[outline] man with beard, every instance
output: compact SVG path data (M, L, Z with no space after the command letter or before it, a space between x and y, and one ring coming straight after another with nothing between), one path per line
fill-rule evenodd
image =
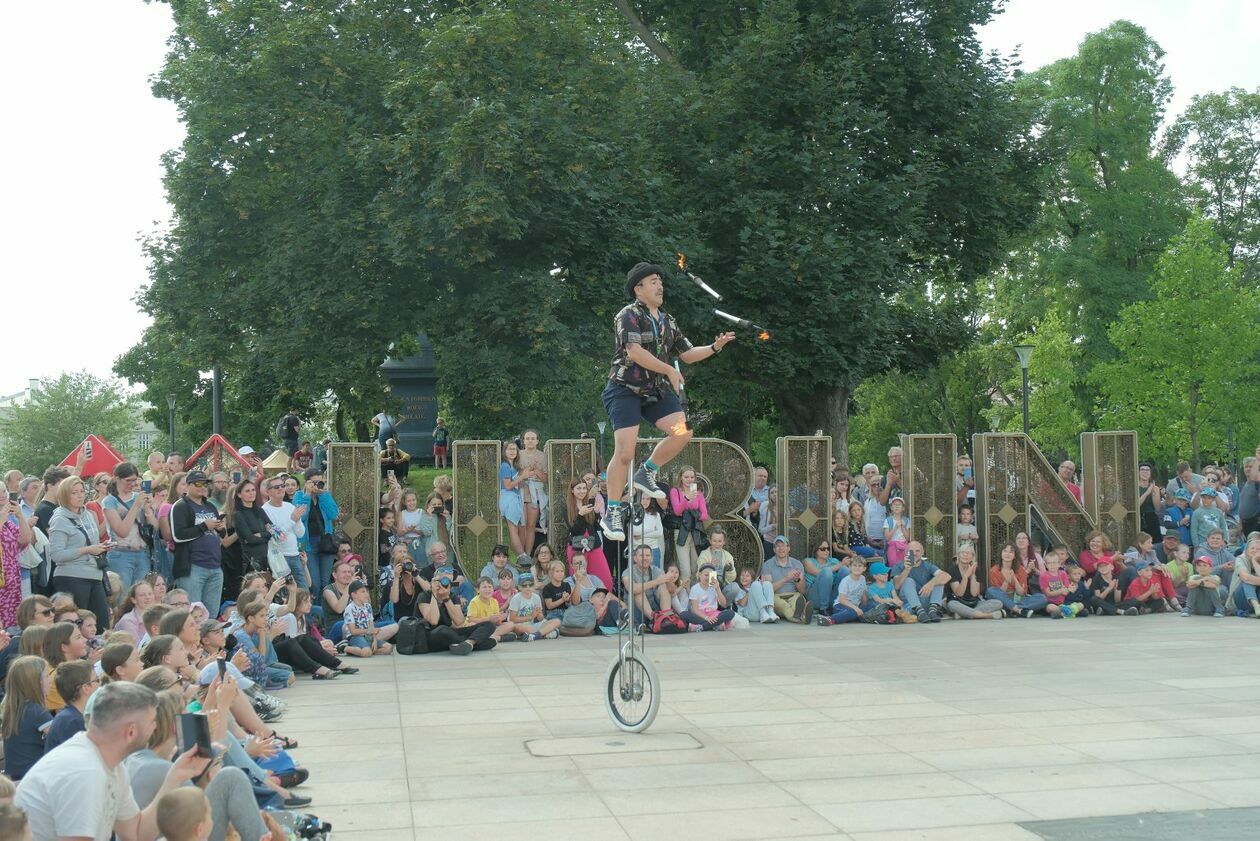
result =
M119 681L97 690L88 727L46 755L25 776L14 803L27 814L34 839L72 838L105 841L113 834L123 841L154 841L158 836L156 813L161 796L203 773L211 759L197 757L195 747L179 755L150 806L140 811L132 794L129 776L122 760L146 746L155 728L157 695L150 689L135 683Z

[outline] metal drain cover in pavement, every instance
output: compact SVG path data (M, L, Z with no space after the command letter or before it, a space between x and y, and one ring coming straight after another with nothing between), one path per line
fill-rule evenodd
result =
M1030 822L1020 822L1019 826L1049 841L1184 841L1188 839L1255 837L1256 830L1260 825L1260 808L1225 809L1161 813L1144 813L1131 815Z
M545 738L526 740L525 745L532 755L542 757L610 754L619 753L655 752L700 749L702 745L690 734L665 732L645 734L611 734L604 736Z

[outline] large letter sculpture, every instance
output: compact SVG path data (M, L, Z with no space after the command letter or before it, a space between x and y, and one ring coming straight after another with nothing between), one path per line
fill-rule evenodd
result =
M778 525L778 533L788 537L793 557L801 559L813 556L814 548L821 542L830 538L833 507L830 502L831 480L830 460L831 456L831 438L826 436L789 436L776 439L776 480L778 503L775 513Z
M901 435L902 457L902 472L901 487L907 515L911 521L911 536L924 544L925 556L943 563L954 556L956 545L955 534L958 507L956 482L957 440L953 434L939 435L912 435Z
M569 527L567 501L571 482L588 472L596 472L596 457L595 442L590 439L554 439L546 442L545 448L548 470L547 491L549 499L549 507L547 527L548 541L556 557L563 559L566 553Z
M474 575L490 557L493 546L501 542L502 520L498 505L499 483L498 474L501 461L501 442L493 440L454 441L452 446L454 533L452 539L457 549L457 555L466 572Z
M374 445L362 443L333 443L328 446L328 486L338 507L339 515L335 528L351 540L353 551L363 557L371 573L369 580L376 580L375 572L381 560L377 558L379 544L380 462ZM311 588L317 591L326 582L322 582Z

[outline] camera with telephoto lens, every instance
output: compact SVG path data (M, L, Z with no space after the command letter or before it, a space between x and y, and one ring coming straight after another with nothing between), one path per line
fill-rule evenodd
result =
M402 565L402 569L404 572L413 573L415 570L415 563L409 560Z

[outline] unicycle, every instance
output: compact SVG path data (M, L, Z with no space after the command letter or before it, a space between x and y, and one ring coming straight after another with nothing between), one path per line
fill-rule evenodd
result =
M661 699L660 681L655 666L645 652L645 617L637 616L635 601L632 591L627 594L627 612L618 625L618 654L607 670L605 706L614 724L623 731L637 733L645 731L653 722L659 710ZM632 554L634 543L632 538L634 526L640 526L641 541L645 511L634 497L633 477L635 471L632 463L628 475L628 503L630 511L627 546L627 552Z

